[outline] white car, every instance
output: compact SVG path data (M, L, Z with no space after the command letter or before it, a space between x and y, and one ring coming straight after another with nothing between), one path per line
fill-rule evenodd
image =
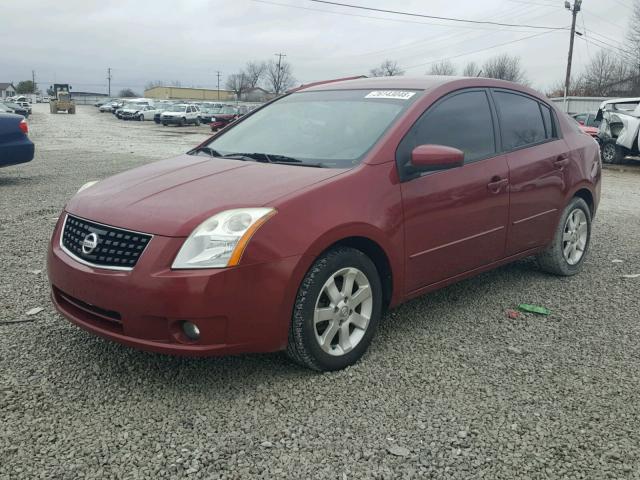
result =
M601 144L601 155L604 163L623 163L625 156L640 156L640 98L623 98L603 101L595 119L600 121L598 136Z
M161 123L165 126L171 124L175 124L182 126L191 123L197 126L200 125L200 110L197 105L177 104L169 107L161 114Z

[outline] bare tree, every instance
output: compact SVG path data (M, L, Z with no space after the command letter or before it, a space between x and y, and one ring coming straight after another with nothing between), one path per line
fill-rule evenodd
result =
M585 69L583 76L583 88L582 95L593 96L605 96L610 94L611 85L625 78L628 73L627 66L608 52L603 50L599 50Z
M628 21L627 39L629 45L627 49L632 64L630 67L629 75L635 75L636 77L633 82L632 89L636 94L640 92L640 1L636 0L633 3L633 11Z
M249 88L256 88L265 75L267 68L266 62L261 62L253 61L247 63L244 72L247 80L247 84Z
M389 60L385 60L377 67L370 70L370 75L374 77L393 76L399 76L404 75L405 71L401 69L396 61Z
M246 75L243 71L235 73L228 76L225 83L225 87L229 90L233 91L239 101L243 93L248 87L249 89Z
M448 76L456 75L457 71L456 67L450 60L446 59L432 65L428 73L429 75Z
M481 72L481 70L477 63L473 61L469 61L464 67L462 75L466 77L478 77Z
M121 90L118 94L118 97L123 98L134 98L140 96L130 88L126 88Z
M267 65L265 72L265 81L269 89L277 95L281 94L294 85L295 81L290 63L283 61L279 63L274 60L270 60Z
M526 83L526 75L520 64L520 57L516 56L511 56L507 54L502 54L489 59L482 65L483 77L493 78L511 81L518 83Z

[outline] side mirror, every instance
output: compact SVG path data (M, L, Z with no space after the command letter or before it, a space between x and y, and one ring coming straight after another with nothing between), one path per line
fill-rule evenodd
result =
M440 170L462 166L464 159L464 152L456 148L440 145L427 144L415 147L411 154L411 165L418 170Z

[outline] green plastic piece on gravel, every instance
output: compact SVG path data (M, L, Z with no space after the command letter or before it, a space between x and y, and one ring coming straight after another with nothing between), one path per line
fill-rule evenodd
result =
M537 314L544 315L548 315L551 313L549 309L540 306L528 304L522 304L518 305L518 310L525 312L535 313Z

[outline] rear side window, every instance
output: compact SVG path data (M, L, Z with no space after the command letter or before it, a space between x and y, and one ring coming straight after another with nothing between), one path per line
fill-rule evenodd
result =
M543 104L539 104L542 115L547 139L557 138L555 127L553 122L550 108Z
M494 93L494 98L499 111L503 147L506 151L524 147L544 141L547 137L545 128L539 104L536 100L517 94L498 91Z
M448 97L428 109L418 120L404 138L399 146L397 154L399 166L402 167L409 164L412 150L418 145L432 144L450 146L463 150L465 162L472 162L495 154L496 148L492 116L487 96L484 91L470 91L461 93Z

